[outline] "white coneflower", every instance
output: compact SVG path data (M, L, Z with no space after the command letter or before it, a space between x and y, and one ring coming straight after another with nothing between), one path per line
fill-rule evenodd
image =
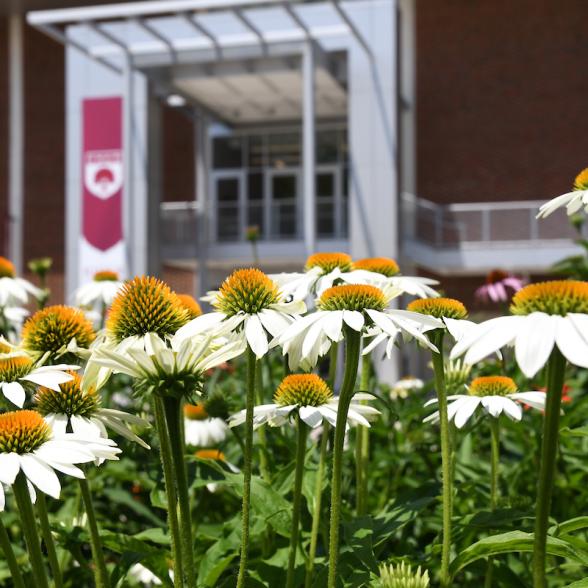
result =
M88 357L89 349L95 338L95 332L91 321L87 319L83 311L77 308L60 305L53 305L36 312L25 322L22 332L22 347L30 354L39 357L59 358L64 357L73 359L74 356Z
M325 421L334 426L336 425L339 398L333 396L329 387L320 377L314 374L292 374L284 378L274 395L274 403L256 406L254 410L254 424L255 428L267 423L271 426L280 426L286 423L295 424L293 417L296 413L300 413L300 419L311 428L317 427ZM368 394L355 394L351 403L347 419L348 426L358 424L369 427L369 422L366 417L381 414L377 409L364 404L359 404L359 400L373 400L372 396ZM237 426L245 422L245 411L240 411L229 419L229 427Z
M43 292L25 279L16 276L16 270L13 264L7 259L0 256L0 307L7 307L25 305L27 304L31 295L37 299L41 297Z
M56 365L36 365L29 356L16 352L5 354L0 353L0 389L5 397L12 403L19 407L23 407L28 392L32 393L35 385L44 386L58 392L60 384L67 382L74 377L67 370L77 370L79 366L62 364Z
M556 346L570 363L582 367L588 367L588 283L570 280L545 282L527 285L514 295L511 306L512 315L491 319L480 324L456 344L451 353L452 359L464 355L465 363L475 364L487 356L508 345L514 345L516 361L525 375L531 379L547 362L553 350Z
M219 291L211 298L211 303L218 310L198 317L177 331L176 339L184 339L212 332L219 336L229 336L233 339L248 345L259 359L269 351L269 338L277 337L290 325L294 322L294 318L306 310L304 302L298 301L288 302L283 293L269 277L258 269L238 269L226 279Z
M146 443L131 430L129 426L149 427L149 423L140 417L121 411L101 407L101 399L95 389L82 390L80 377L74 373L70 373L73 379L60 385L59 391L44 387L39 388L35 397L36 407L56 433L64 434L70 432L83 437L92 438L96 437L108 438L107 429L111 429L129 440L135 442L148 449L150 445Z
M227 435L228 426L222 418L214 417L210 417L203 404L186 404L184 407L184 432L186 444L196 447L203 447L205 448L217 445L225 440Z
M283 353L288 355L291 368L294 369L301 365L308 367L316 365L318 358L326 353L333 342L340 342L344 335L344 328L349 328L363 335L368 335L370 327L375 326L384 338L395 340L400 333L413 337L426 346L433 347L427 338L423 335L424 331L442 327L443 323L437 319L413 312L389 308L389 304L397 293L388 288L384 290L368 285L341 285L327 289L316 302L317 310L310 314L299 319L286 330L275 342L283 347Z
M87 440L77 435L56 433L37 411L26 410L0 414L0 510L3 510L5 501L2 484L12 487L20 471L26 477L33 502L35 497L34 487L55 498L59 498L61 486L55 471L79 478L84 478L84 473L75 464L92 462L97 459L118 459L117 455L121 451L112 440L104 439Z
M109 307L124 284L120 279L117 272L105 270L97 272L94 276L92 281L79 287L74 295L75 305L83 307L93 307L99 304L104 306Z
M574 214L584 207L585 211L588 212L588 167L579 173L574 182L574 189L570 192L561 195L550 200L541 206L536 218L545 218L556 210L565 206L568 217Z
M410 376L407 376L397 381L390 389L390 396L391 400L406 399L410 393L421 390L425 384L421 379Z
M539 410L543 410L545 406L545 392L535 391L518 392L515 382L510 378L502 376L487 376L475 378L469 386L465 386L467 394L456 394L448 396L449 403L448 408L448 417L449 421L453 420L457 428L461 429L475 412L478 407L482 407L485 412L496 418L504 412L512 421L520 421L522 417L522 404L528 405ZM424 422L437 422L440 416L437 411L424 419ZM436 403L438 399L433 399L424 404L427 406Z

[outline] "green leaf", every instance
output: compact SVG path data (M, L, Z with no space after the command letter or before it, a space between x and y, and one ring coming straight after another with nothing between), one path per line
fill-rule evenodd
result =
M146 505L139 501L134 499L130 493L120 488L106 488L102 490L102 494L111 501L120 505L127 507L139 515L156 525L163 525L165 521L154 515L150 509Z
M568 585L564 588L588 588L588 578L583 578L583 579Z
M505 533L487 537L470 546L461 552L451 563L450 572L452 576L466 566L479 559L496 555L514 552L531 552L533 548L534 534L517 531L512 531ZM547 537L547 554L567 558L588 566L588 553L578 549L568 541L552 537Z
M562 436L579 437L588 437L588 426L584 426L571 429L568 427L561 429L560 433Z

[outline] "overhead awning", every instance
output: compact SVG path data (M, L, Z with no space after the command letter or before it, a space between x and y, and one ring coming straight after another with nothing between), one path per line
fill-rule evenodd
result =
M151 1L30 12L26 17L29 23L59 41L73 46L104 66L122 73L127 65L145 72L170 92L176 92L189 101L200 104L228 123L241 124L299 119L302 114L302 95L303 83L301 65L302 47L310 41L315 48L315 105L317 117L337 117L346 115L347 106L344 55L329 51L328 39L339 36L351 36L369 52L368 45L347 15L345 6L362 0L299 1L295 0L155 0Z

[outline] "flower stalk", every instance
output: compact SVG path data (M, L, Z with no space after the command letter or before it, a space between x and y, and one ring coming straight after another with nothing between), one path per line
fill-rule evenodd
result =
M41 491L37 497L36 505L40 523L42 536L44 541L54 582L55 588L61 588L63 585L62 575L53 538L50 527L45 496Z
M333 467L331 491L331 512L329 536L329 559L328 588L335 588L337 581L337 567L339 552L339 529L341 517L341 496L342 474L344 441L349 407L354 392L360 355L361 337L360 333L346 326L345 331L345 338L346 350L344 379L340 391L340 397L335 432L333 455Z
M22 524L22 528L27 547L35 585L35 588L49 588L46 570L40 545L35 514L27 486L27 479L21 471L17 476L13 488L14 494L19 511Z
M499 465L500 445L499 434L500 436L499 417L494 418L490 417L491 439L491 467L490 490L490 504L491 510L495 510L497 506L499 494L498 488L499 486ZM493 557L488 557L487 568L485 579L485 588L491 588L493 579Z
M163 409L167 426L166 430L169 437L169 446L176 488L176 497L178 502L179 530L180 546L184 571L184 579L186 586L196 586L196 573L194 564L193 551L192 521L184 453L183 438L181 434L182 418L181 399L166 395L163 399Z
M306 448L306 443L308 432L308 426L301 420L299 412L296 417L297 433L297 443L295 476L293 496L292 524L290 538L289 555L287 575L286 588L294 588L295 584L295 569L296 555L298 544L301 508L302 486L304 472Z
M177 512L177 496L175 488L172 458L169 437L163 407L163 401L161 397L157 396L153 400L156 427L160 443L161 458L167 501L168 523L171 539L171 547L173 563L174 577L174 584L175 588L183 588L184 584L183 579L183 564L179 526Z
M5 526L0 517L0 548L4 554L11 575L11 579L14 585L14 588L25 588L25 584L20 569L20 567L17 561L13 550L11 541Z
M445 378L443 354L443 345L444 331L439 329L432 332L431 337L432 342L437 348L439 352L432 352L435 386L437 392L439 412L442 466L442 506L443 514L442 555L440 584L441 588L447 588L452 584L449 572L449 566L451 543L452 492L451 459L451 446L448 413L447 408L447 394L445 386Z
M242 534L241 553L237 583L237 588L243 588L245 584L248 559L250 520L250 501L252 466L253 438L253 423L255 396L256 374L256 364L257 360L255 354L248 344L246 353L247 357L247 380L246 403L245 439L244 465L243 470L244 480L242 510Z
M94 562L94 573L96 588L109 588L110 584L106 565L95 511L91 495L90 487L87 479L80 479L79 482L83 502L88 522L92 555Z
M357 428L356 455L356 511L358 516L366 515L367 510L367 490L368 478L369 456L369 428L362 426ZM362 356L362 366L360 380L360 391L364 392L368 391L371 371L371 360L369 354ZM366 401L361 402L366 403Z
M329 437L330 425L324 420L319 453L319 461L315 486L315 502L314 511L312 514L312 522L310 542L305 583L305 588L311 588L319 532L321 519L321 514L323 483L326 467L327 452ZM336 382L338 355L338 343L334 342L331 346L329 358L329 373L328 384L331 390L333 390Z
M547 367L547 393L541 450L541 457L536 508L533 559L533 588L543 588L547 586L545 573L546 561L546 546L549 514L555 474L562 392L564 384L566 360L556 346L552 352Z

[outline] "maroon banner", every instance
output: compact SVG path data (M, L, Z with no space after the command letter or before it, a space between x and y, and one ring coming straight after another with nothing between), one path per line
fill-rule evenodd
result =
M85 99L82 106L83 116L83 141L82 172L83 184L82 225L83 237L89 245L101 251L106 251L123 240L122 205L123 177L122 146L122 98L117 97L109 98Z

